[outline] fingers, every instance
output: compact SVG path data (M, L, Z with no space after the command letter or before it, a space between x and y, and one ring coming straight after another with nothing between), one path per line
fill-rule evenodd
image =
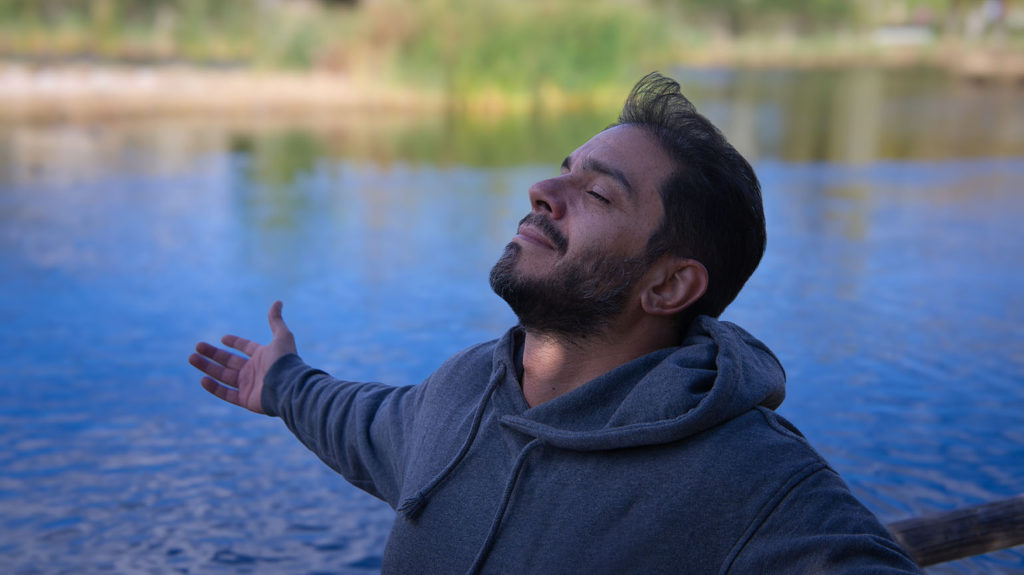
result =
M260 345L257 343L250 340L233 335L224 335L221 340L227 346L240 351L250 356L254 354L259 349Z
M199 342L196 347L196 351L202 355L224 366L232 369L239 370L244 366L247 360L244 358L228 351L216 347L205 342Z
M219 363L211 362L200 353L192 353L188 359L190 364L211 378L230 385L236 385L238 378L238 369L229 368ZM201 346L197 344L197 350Z
M239 400L239 393L237 389L225 386L208 377L203 377L201 380L202 387L215 396L225 401L236 405L240 405Z

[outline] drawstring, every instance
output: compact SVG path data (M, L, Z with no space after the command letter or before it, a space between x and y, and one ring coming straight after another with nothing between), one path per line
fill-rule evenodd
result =
M479 572L495 540L504 515L516 486L520 472L530 451L544 442L540 439L534 439L521 450L508 480L501 504L493 520L487 536L467 574L472 575Z
M413 519L421 512L433 490L437 488L458 464L462 461L472 444L478 432L488 402L500 383L504 380L506 367L502 364L496 375L491 381L480 402L475 413L470 431L467 437L456 456L449 462L447 466L414 495L403 500L397 508L397 512L409 519Z

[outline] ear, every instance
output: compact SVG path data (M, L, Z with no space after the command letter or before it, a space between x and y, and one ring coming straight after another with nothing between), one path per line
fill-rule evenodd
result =
M640 295L642 308L646 313L661 316L673 316L686 309L704 295L708 285L708 273L704 265L696 260L671 256L667 256L658 260L649 270L646 283Z

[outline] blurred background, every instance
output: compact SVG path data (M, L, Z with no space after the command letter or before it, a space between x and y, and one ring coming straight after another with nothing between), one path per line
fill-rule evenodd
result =
M595 0L590 1L0 0L0 446L0 565L9 573L376 573L393 514L385 505L351 487L302 448L279 421L242 412L207 395L185 360L197 340L215 341L228 332L266 340L265 309L280 298L304 359L342 378L414 385L460 348L501 335L516 320L488 287L486 275L528 208L529 184L557 173L562 158L613 121L632 83L653 69L671 76L755 167L762 181L770 245L761 266L723 318L741 324L773 348L788 370L788 398L779 411L796 424L885 523L1024 493L1024 225L1024 2L986 0ZM1024 573L1020 548L935 566L928 573Z

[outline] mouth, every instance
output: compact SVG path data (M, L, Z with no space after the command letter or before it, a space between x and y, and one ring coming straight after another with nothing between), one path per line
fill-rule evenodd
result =
M538 214L529 214L520 221L515 238L524 243L534 244L564 255L568 248L566 237L554 225L550 220Z
M528 226L522 225L517 229L517 234L514 239L519 239L525 242L537 245L551 250L555 250L554 244L550 241L539 231Z

